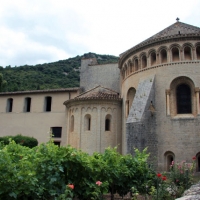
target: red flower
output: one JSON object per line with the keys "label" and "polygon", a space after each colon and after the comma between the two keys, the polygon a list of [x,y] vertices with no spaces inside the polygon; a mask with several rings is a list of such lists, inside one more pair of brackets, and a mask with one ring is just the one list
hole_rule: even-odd
{"label": "red flower", "polygon": [[74,185],[72,184],[68,184],[68,186],[69,188],[74,189]]}
{"label": "red flower", "polygon": [[162,179],[164,181],[167,179],[166,176],[163,176]]}
{"label": "red flower", "polygon": [[97,181],[96,183],[99,187],[102,183],[101,181]]}
{"label": "red flower", "polygon": [[161,177],[162,176],[159,172],[157,175],[157,177]]}
{"label": "red flower", "polygon": [[196,156],[195,156],[191,159],[196,160]]}

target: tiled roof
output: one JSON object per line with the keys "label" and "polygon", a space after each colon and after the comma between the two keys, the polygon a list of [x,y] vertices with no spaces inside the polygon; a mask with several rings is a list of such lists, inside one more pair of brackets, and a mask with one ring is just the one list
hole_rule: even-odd
{"label": "tiled roof", "polygon": [[0,95],[10,95],[25,94],[40,93],[49,93],[64,92],[77,91],[81,88],[77,87],[73,87],[75,88],[61,88],[57,89],[41,90],[36,90],[24,91],[8,92],[4,92],[0,93]]}
{"label": "tiled roof", "polygon": [[92,92],[94,93],[90,93],[82,96],[75,97],[74,99],[79,99],[81,100],[86,99],[110,99],[117,100],[121,100],[121,98],[119,94],[112,94],[101,92]]}
{"label": "tiled roof", "polygon": [[156,34],[142,42],[126,51],[120,55],[121,60],[122,60],[130,53],[144,46],[157,42],[174,38],[178,38],[193,37],[200,37],[200,28],[195,26],[194,26],[184,23],[177,21],[177,22],[168,27]]}
{"label": "tiled roof", "polygon": [[73,99],[68,100],[63,103],[65,104],[69,102],[83,100],[111,100],[120,101],[123,99],[121,98],[119,93],[110,89],[100,86],[98,86],[81,94]]}

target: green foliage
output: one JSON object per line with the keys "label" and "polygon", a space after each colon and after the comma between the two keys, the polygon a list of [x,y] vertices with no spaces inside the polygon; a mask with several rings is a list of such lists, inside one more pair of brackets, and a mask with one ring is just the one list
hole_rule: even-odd
{"label": "green foliage", "polygon": [[[118,61],[118,57],[107,55],[100,55],[93,53],[87,53],[82,56],[78,56],[64,60],[61,60],[56,62],[40,64],[33,66],[28,65],[10,68],[12,67],[10,66],[3,68],[0,67],[0,70],[5,79],[4,84],[2,91],[6,91],[10,92],[13,91],[36,90],[53,89],[60,88],[77,87],[79,86],[80,74],[79,69],[81,65],[81,61],[82,57],[87,58],[92,57],[96,57],[99,64],[113,63]],[[1,83],[1,75],[0,77],[0,85]]]}
{"label": "green foliage", "polygon": [[[74,197],[77,197],[82,200],[98,199],[102,199],[102,195],[111,191],[113,194],[117,192],[123,196],[125,194],[130,191],[134,184],[139,192],[144,190],[144,188],[136,183],[142,183],[144,179],[147,183],[150,179],[150,177],[154,175],[145,163],[148,156],[145,149],[142,153],[136,150],[136,158],[129,155],[124,156],[118,153],[116,148],[113,149],[107,148],[103,154],[95,153],[91,156],[81,151],[68,146],[69,147],[59,147],[53,144],[51,140],[48,144],[42,144],[33,148],[30,148],[16,144],[13,140],[7,145],[2,146],[0,152],[0,199],[5,199],[9,200],[16,199],[32,200],[43,199],[59,200],[66,199],[70,200]],[[69,190],[69,184],[73,184],[74,188]]]}
{"label": "green foliage", "polygon": [[32,148],[38,145],[38,143],[37,139],[33,138],[34,137],[23,136],[19,134],[15,136],[8,136],[0,137],[0,142],[3,142],[1,143],[5,145],[9,144],[10,139],[15,141],[16,143],[21,145],[24,146],[31,148]]}
{"label": "green foliage", "polygon": [[[0,92],[4,91],[7,84],[7,81],[3,79],[3,75],[4,74],[0,73]],[[1,67],[1,69],[2,69],[2,68]]]}
{"label": "green foliage", "polygon": [[183,192],[191,186],[193,182],[194,171],[196,167],[196,157],[193,157],[193,161],[190,162],[192,163],[185,163],[187,162],[183,161],[180,163],[174,163],[174,161],[172,161],[170,168],[170,172],[161,174],[162,173],[157,173],[156,180],[156,184],[155,186],[151,185],[149,194],[151,195],[153,199],[157,200],[164,199],[168,200],[175,199],[182,196]]}

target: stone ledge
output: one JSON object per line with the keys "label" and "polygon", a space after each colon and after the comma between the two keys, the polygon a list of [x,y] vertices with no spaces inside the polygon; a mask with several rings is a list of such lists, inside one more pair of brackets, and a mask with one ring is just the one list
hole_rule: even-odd
{"label": "stone ledge", "polygon": [[177,200],[199,200],[200,198],[200,182],[192,186],[187,190],[184,192],[183,197],[176,199]]}

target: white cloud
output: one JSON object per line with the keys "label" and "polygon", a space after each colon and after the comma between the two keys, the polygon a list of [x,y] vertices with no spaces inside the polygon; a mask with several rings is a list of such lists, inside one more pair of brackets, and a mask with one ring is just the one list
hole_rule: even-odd
{"label": "white cloud", "polygon": [[2,0],[0,10],[0,65],[5,66],[11,64],[11,65],[38,64],[42,62],[51,62],[82,54],[88,52],[92,52],[104,54],[118,55],[124,51],[153,35],[175,22],[176,17],[180,17],[180,21],[194,25],[199,26],[199,20],[200,16],[199,12],[200,2],[197,0],[175,0],[170,0],[166,1],[154,0],[150,1],[142,0],[138,1],[134,0],[128,0],[124,1],[118,0],[75,0],[71,1],[61,0],[36,0],[32,1],[26,0],[20,0],[16,1],[10,0]]}

